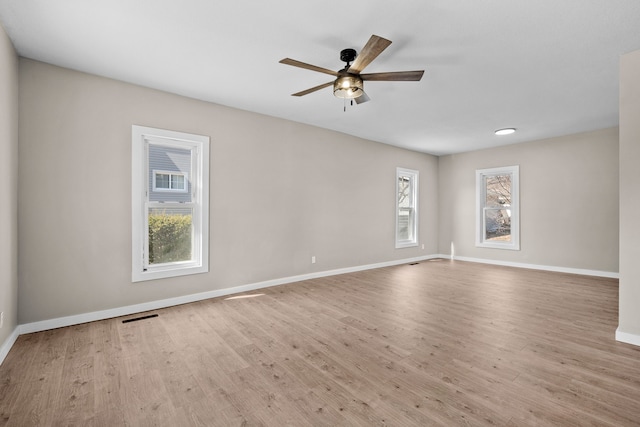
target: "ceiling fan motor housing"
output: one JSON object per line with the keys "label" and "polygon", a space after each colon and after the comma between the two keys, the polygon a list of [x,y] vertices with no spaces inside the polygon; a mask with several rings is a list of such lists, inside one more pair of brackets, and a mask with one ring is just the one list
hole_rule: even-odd
{"label": "ceiling fan motor housing", "polygon": [[344,62],[351,63],[356,58],[357,54],[357,52],[353,49],[345,49],[340,52],[340,60]]}

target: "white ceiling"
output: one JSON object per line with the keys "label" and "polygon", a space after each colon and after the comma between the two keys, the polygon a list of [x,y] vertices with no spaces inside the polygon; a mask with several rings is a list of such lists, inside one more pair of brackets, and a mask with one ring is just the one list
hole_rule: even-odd
{"label": "white ceiling", "polygon": [[[618,72],[620,55],[640,48],[640,0],[504,0],[464,1],[436,0],[265,1],[165,0],[0,0],[0,20],[20,56],[237,108],[293,120],[423,152],[442,155],[614,126],[618,123]],[[344,67],[338,56],[343,48],[361,49],[373,33],[394,41],[364,72],[426,70],[421,82],[365,82],[365,89],[372,101],[343,110],[343,101],[333,97],[330,87],[300,98],[289,94],[330,81],[332,76],[277,63],[285,56],[333,70]],[[497,138],[492,131],[504,127],[517,127],[518,133]]]}

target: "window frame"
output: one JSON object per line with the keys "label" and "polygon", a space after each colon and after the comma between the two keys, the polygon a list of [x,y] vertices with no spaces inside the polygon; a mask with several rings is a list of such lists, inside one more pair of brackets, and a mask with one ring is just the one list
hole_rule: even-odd
{"label": "window frame", "polygon": [[[135,282],[209,272],[209,148],[210,140],[208,136],[199,135],[141,126],[132,125],[132,281]],[[151,265],[148,262],[148,211],[159,203],[165,206],[192,207],[192,260]],[[185,180],[186,192],[192,191],[191,202],[153,202],[149,200],[149,191],[155,191],[155,173],[152,174],[153,184],[149,184],[150,168],[148,162],[148,150],[150,144],[191,150],[191,186],[187,181],[187,175],[180,172],[169,172],[175,174],[184,174]],[[176,190],[161,189],[160,191],[177,192]]]}
{"label": "window frame", "polygon": [[[476,247],[511,250],[520,250],[520,226],[519,203],[519,165],[511,166],[476,170]],[[493,210],[497,208],[486,206],[487,189],[485,183],[485,178],[498,175],[511,175],[511,202],[509,206],[511,226],[510,233],[511,238],[509,242],[489,241],[486,238],[486,214],[487,210]]]}
{"label": "window frame", "polygon": [[[418,236],[419,223],[418,218],[418,194],[419,171],[400,167],[396,167],[395,195],[395,248],[398,249],[403,248],[416,247],[419,245]],[[412,212],[413,216],[410,226],[412,227],[411,234],[413,238],[405,239],[401,239],[399,233],[400,202],[398,197],[400,192],[399,183],[401,177],[408,177],[411,183],[411,205],[409,209],[411,209],[410,218]]]}

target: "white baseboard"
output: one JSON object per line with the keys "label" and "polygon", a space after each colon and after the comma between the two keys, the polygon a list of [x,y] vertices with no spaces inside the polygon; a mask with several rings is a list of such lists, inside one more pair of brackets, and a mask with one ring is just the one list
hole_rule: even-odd
{"label": "white baseboard", "polygon": [[[452,260],[456,260],[487,264],[504,266],[548,271],[592,276],[619,279],[619,272],[612,272],[596,270],[582,269],[563,267],[531,264],[503,261],[499,261],[486,259],[466,257],[454,256]],[[452,259],[451,255],[438,255],[442,258]]]}
{"label": "white baseboard", "polygon": [[121,307],[40,321],[19,325],[18,330],[19,334],[26,334],[100,320],[148,311],[224,296],[311,279],[336,275],[421,261],[441,257],[439,254],[392,261],[338,269],[318,272],[270,280],[261,282],[177,297]]}
{"label": "white baseboard", "polygon": [[640,346],[640,335],[633,334],[620,331],[620,328],[617,328],[615,335],[615,339],[620,342],[625,342],[623,343],[631,344],[636,346]]}
{"label": "white baseboard", "polygon": [[12,347],[17,339],[19,335],[19,327],[16,327],[14,330],[0,347],[0,365],[1,365]]}

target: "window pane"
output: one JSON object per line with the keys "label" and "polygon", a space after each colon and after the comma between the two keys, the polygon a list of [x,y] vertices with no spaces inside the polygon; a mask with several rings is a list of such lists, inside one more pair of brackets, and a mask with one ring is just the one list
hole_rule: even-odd
{"label": "window pane", "polygon": [[411,207],[412,203],[411,196],[412,196],[411,185],[411,178],[404,176],[398,177],[398,206],[402,208],[406,208]]}
{"label": "window pane", "polygon": [[183,189],[185,188],[184,183],[184,176],[182,175],[172,175],[171,178],[171,188],[174,189]]}
{"label": "window pane", "polygon": [[193,213],[192,208],[186,207],[164,207],[160,208],[151,208],[148,213],[149,261],[150,265],[184,261],[190,261],[192,258],[192,223]]}
{"label": "window pane", "polygon": [[511,206],[511,174],[506,174],[504,175],[491,175],[485,177],[486,199],[486,206],[489,207]]}
{"label": "window pane", "polygon": [[[188,177],[192,177],[192,162],[195,154],[191,149],[172,147],[153,143],[149,143],[148,150],[147,166],[149,174],[155,173],[155,177],[150,175],[148,201],[181,202],[189,203],[193,201],[189,189]],[[151,186],[151,183],[155,183],[155,187]],[[157,178],[161,176],[162,182]]]}
{"label": "window pane", "polygon": [[511,242],[511,209],[497,209],[487,208],[484,210],[485,218],[485,241],[492,241]]}
{"label": "window pane", "polygon": [[169,175],[167,174],[156,174],[155,179],[155,184],[156,188],[161,188],[166,189],[170,188],[169,185]]}
{"label": "window pane", "polygon": [[414,227],[413,226],[413,209],[409,208],[400,208],[398,214],[398,222],[397,226],[398,234],[397,236],[398,240],[412,240]]}

